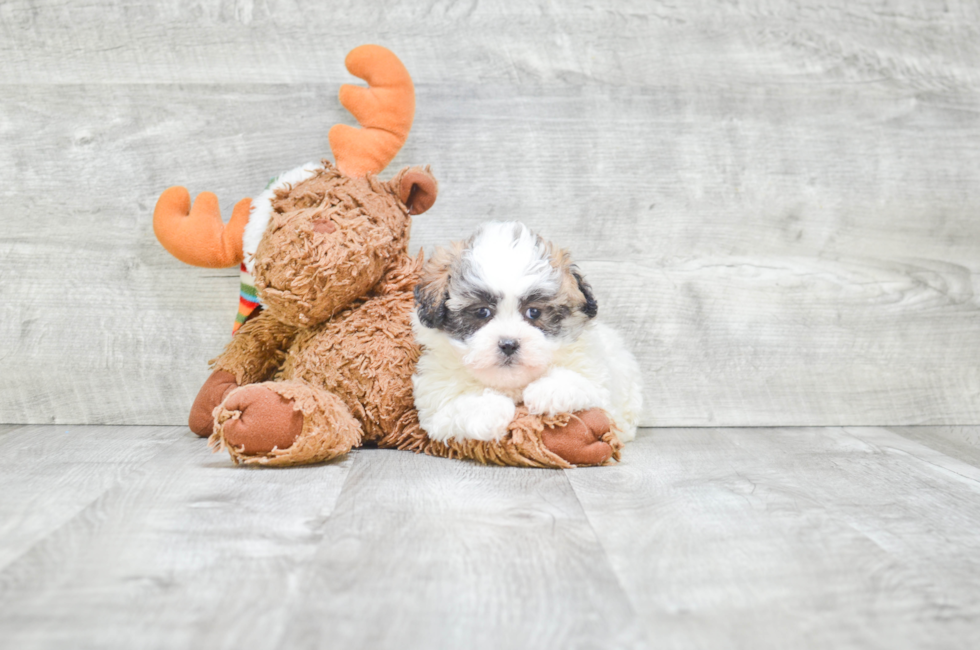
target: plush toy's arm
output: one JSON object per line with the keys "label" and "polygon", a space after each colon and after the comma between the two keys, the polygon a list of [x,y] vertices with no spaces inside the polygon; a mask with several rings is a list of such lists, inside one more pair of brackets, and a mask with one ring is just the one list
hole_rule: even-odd
{"label": "plush toy's arm", "polygon": [[280,322],[265,311],[244,324],[232,338],[221,355],[209,362],[215,371],[225,371],[233,375],[238,385],[254,383],[270,379],[282,365],[286,356],[286,352],[299,329]]}

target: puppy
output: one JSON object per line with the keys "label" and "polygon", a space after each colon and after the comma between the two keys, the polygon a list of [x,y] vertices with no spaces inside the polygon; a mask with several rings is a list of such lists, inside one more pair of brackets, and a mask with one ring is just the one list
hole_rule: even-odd
{"label": "puppy", "polygon": [[606,410],[621,441],[633,440],[642,403],[641,375],[636,361],[617,332],[595,320],[598,306],[590,287],[566,251],[551,245],[519,222],[486,223],[469,239],[438,250],[425,265],[415,292],[414,333],[423,350],[413,378],[415,402],[421,426],[434,441],[499,439],[515,416],[515,406],[523,402],[531,413],[550,415],[572,413],[596,407]]}

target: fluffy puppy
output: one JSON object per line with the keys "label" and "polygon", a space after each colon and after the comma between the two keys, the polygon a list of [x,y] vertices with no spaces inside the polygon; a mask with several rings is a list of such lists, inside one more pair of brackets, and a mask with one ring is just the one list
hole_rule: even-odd
{"label": "fluffy puppy", "polygon": [[641,375],[636,361],[617,332],[595,320],[599,308],[590,287],[566,251],[553,246],[519,222],[486,223],[469,239],[438,250],[425,266],[415,292],[414,333],[423,350],[413,378],[415,402],[421,426],[433,440],[492,440],[501,437],[515,416],[515,405],[523,403],[532,414],[574,413],[596,407],[606,410],[621,441],[633,440],[642,403]]}

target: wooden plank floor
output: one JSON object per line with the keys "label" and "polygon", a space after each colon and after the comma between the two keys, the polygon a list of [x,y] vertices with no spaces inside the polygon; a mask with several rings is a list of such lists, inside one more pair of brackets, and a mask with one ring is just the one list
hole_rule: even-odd
{"label": "wooden plank floor", "polygon": [[277,648],[969,648],[980,638],[980,427],[679,429],[644,429],[617,466],[561,472],[489,467],[369,448],[327,465],[283,470],[237,469],[182,427],[0,426],[0,648]]}

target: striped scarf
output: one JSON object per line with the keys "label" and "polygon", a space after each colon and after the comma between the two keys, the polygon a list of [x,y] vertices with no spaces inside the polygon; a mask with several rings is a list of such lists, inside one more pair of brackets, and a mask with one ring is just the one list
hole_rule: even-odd
{"label": "striped scarf", "polygon": [[[240,291],[239,310],[233,326],[232,335],[234,336],[244,323],[250,318],[259,314],[263,307],[255,289],[253,276],[249,273],[243,261],[240,267]],[[272,188],[281,176],[277,176],[270,179],[265,187],[265,192]]]}
{"label": "striped scarf", "polygon": [[249,318],[256,315],[261,311],[262,307],[261,303],[257,295],[252,275],[248,271],[243,262],[240,267],[240,293],[239,310],[234,323],[232,332],[233,336]]}

